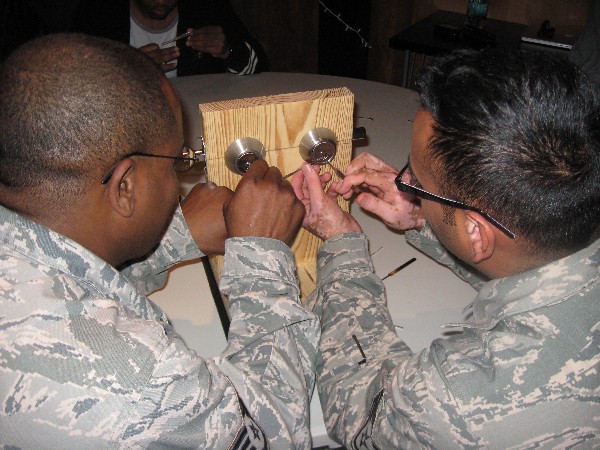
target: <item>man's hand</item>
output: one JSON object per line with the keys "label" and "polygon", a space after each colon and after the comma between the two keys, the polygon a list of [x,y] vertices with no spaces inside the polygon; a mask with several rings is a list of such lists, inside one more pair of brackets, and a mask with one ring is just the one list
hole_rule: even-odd
{"label": "man's hand", "polygon": [[198,29],[191,29],[186,30],[192,34],[187,38],[186,45],[190,47],[197,52],[206,53],[216,58],[225,59],[229,57],[231,48],[223,31],[220,26],[209,26]]}
{"label": "man's hand", "polygon": [[297,197],[304,205],[306,212],[302,225],[309,231],[324,240],[348,232],[362,232],[361,228],[351,215],[343,211],[337,202],[338,193],[333,184],[326,193],[323,186],[331,179],[331,175],[327,172],[320,176],[315,168],[308,164],[304,164],[301,170],[294,175],[291,182]]}
{"label": "man's hand", "polygon": [[223,215],[223,205],[233,197],[233,193],[229,188],[217,186],[213,182],[208,182],[194,186],[183,202],[182,205],[182,210],[195,242],[200,250],[207,255],[220,254],[224,254],[224,244],[227,237],[227,232]]}
{"label": "man's hand", "polygon": [[304,214],[304,207],[296,197],[290,184],[282,178],[280,171],[275,167],[269,167],[265,161],[259,160],[252,164],[239,183],[233,196],[224,206],[224,217],[229,237],[251,236],[278,239],[290,246],[296,236]]}
{"label": "man's hand", "polygon": [[175,69],[177,66],[176,60],[180,54],[178,47],[174,45],[170,47],[162,49],[156,43],[152,43],[143,46],[138,49],[152,58],[161,68],[165,73]]}
{"label": "man's hand", "polygon": [[354,193],[354,187],[359,186],[370,191],[361,193],[356,197],[356,202],[364,209],[380,217],[385,224],[394,229],[403,231],[415,228],[423,228],[425,220],[422,214],[419,201],[416,197],[398,190],[394,181],[399,171],[373,155],[369,153],[363,153],[351,162],[346,170],[346,177],[335,188],[348,200]]}

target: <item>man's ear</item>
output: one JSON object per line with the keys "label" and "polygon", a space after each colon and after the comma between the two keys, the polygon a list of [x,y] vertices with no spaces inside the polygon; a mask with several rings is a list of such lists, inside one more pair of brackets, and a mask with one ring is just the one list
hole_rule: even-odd
{"label": "man's ear", "polygon": [[135,209],[135,176],[134,164],[132,160],[128,158],[119,163],[115,168],[107,185],[108,194],[111,207],[116,213],[124,217],[131,217]]}
{"label": "man's ear", "polygon": [[470,211],[464,211],[465,220],[464,225],[467,239],[469,243],[471,251],[471,262],[477,264],[489,258],[493,255],[496,244],[496,238],[494,226],[487,221],[484,217],[477,213]]}

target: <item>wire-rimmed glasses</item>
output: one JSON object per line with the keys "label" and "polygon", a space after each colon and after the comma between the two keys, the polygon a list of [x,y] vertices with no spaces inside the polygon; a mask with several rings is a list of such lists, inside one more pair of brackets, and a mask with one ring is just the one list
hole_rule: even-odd
{"label": "wire-rimmed glasses", "polygon": [[191,147],[183,146],[181,150],[180,156],[159,155],[150,153],[140,152],[132,152],[125,155],[120,159],[105,177],[101,180],[101,184],[106,184],[110,179],[117,164],[126,159],[131,157],[138,156],[172,159],[174,161],[174,170],[178,172],[183,172],[192,168],[196,162],[203,161],[204,154],[202,150],[197,151],[190,148]]}

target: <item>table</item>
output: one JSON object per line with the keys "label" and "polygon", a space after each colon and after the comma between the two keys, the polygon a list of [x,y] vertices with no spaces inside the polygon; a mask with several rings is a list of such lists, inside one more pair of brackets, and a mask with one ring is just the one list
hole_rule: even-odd
{"label": "table", "polygon": [[[466,14],[439,10],[393,36],[389,40],[389,47],[395,49],[406,51],[402,86],[408,87],[408,76],[414,65],[414,57],[416,53],[432,55],[453,50],[457,48],[480,48],[485,44],[473,38],[469,39],[462,33],[457,40],[437,36],[434,32],[436,24],[448,24],[462,29],[465,24]],[[495,36],[495,46],[519,49],[521,38],[527,29],[527,25],[491,19],[487,19],[482,30]]]}
{"label": "table", "polygon": [[[348,87],[355,95],[355,126],[365,126],[368,137],[367,145],[354,148],[354,156],[366,150],[378,155],[391,164],[402,168],[410,150],[412,121],[420,102],[416,92],[396,86],[362,80],[330,76],[290,73],[264,73],[256,75],[239,77],[229,74],[204,75],[178,78],[172,81],[181,98],[183,108],[185,140],[187,145],[197,147],[202,134],[201,119],[198,104],[213,101],[341,87]],[[402,234],[393,231],[353,204],[350,209],[368,236],[376,273],[381,277],[413,257],[417,261],[384,281],[389,297],[388,305],[399,333],[413,350],[424,348],[433,339],[453,330],[440,330],[440,325],[463,320],[462,310],[474,298],[475,291],[451,272],[406,244]],[[197,260],[173,268],[163,289],[152,294],[150,298],[161,306],[184,341],[202,357],[207,358],[219,354],[227,345],[202,262]],[[313,442],[315,446],[337,446],[326,434],[318,398],[315,391],[311,405]],[[203,179],[203,171],[197,171],[183,175],[180,181],[184,192]]]}

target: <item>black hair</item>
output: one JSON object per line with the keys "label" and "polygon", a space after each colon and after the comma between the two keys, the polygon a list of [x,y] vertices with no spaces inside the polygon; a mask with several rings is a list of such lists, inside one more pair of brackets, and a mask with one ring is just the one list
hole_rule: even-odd
{"label": "black hair", "polygon": [[417,83],[423,107],[432,114],[435,121],[433,135],[429,143],[431,162],[445,195],[478,207],[490,214],[530,244],[533,250],[547,254],[563,255],[584,247],[594,238],[600,222],[600,97],[597,88],[587,76],[567,59],[540,52],[515,51],[487,49],[480,52],[461,50],[436,58],[420,75]]}
{"label": "black hair", "polygon": [[161,87],[167,81],[159,67],[148,57],[138,50],[127,45],[106,39],[79,34],[51,34],[26,43],[13,52],[0,70],[0,183],[9,189],[38,188],[42,185],[44,193],[50,190],[57,200],[80,194],[90,182],[100,182],[100,174],[106,171],[125,154],[134,151],[146,151],[171,134],[178,123]]}

